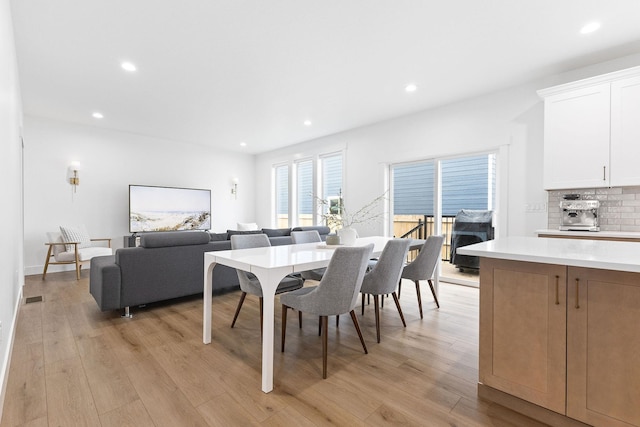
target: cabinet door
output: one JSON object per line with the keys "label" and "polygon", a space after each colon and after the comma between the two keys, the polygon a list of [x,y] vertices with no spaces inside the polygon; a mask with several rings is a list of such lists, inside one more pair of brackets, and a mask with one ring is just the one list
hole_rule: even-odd
{"label": "cabinet door", "polygon": [[640,185],[640,168],[637,161],[640,157],[640,76],[613,82],[611,88],[611,186],[633,186]]}
{"label": "cabinet door", "polygon": [[492,259],[482,257],[480,267],[480,382],[489,386],[559,413],[565,414],[566,374],[566,266],[561,266]]}
{"label": "cabinet door", "polygon": [[595,426],[640,426],[640,274],[614,271],[569,267],[568,274],[567,386],[567,416]]}
{"label": "cabinet door", "polygon": [[544,150],[544,189],[565,189],[599,187],[607,186],[609,182],[610,103],[610,84],[606,83],[586,88],[579,89],[551,96],[545,99]]}

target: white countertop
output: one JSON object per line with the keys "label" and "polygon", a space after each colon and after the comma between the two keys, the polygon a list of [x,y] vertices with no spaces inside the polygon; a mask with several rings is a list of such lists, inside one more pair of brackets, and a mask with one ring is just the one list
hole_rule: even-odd
{"label": "white countertop", "polygon": [[634,272],[640,272],[640,245],[635,242],[626,242],[595,240],[526,237],[508,237],[462,247],[457,249],[458,254],[530,262],[614,270]]}
{"label": "white countertop", "polygon": [[557,229],[542,229],[535,231],[536,235],[544,234],[558,236],[574,236],[581,237],[604,238],[629,238],[640,239],[640,232],[605,231],[592,232],[584,231],[561,231]]}

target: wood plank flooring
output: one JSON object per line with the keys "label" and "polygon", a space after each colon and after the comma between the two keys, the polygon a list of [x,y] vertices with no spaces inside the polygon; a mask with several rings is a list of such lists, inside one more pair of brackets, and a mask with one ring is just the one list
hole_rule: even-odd
{"label": "wood plank flooring", "polygon": [[88,289],[88,271],[76,282],[74,272],[53,273],[43,282],[40,276],[27,276],[23,297],[43,295],[44,301],[21,305],[19,315],[1,427],[14,426],[359,426],[544,426],[533,420],[477,397],[478,359],[478,289],[441,283],[441,308],[437,310],[428,289],[423,289],[424,319],[419,318],[414,286],[405,285],[400,299],[408,326],[404,329],[391,299],[387,299],[381,313],[382,343],[376,344],[373,306],[366,308],[364,317],[356,310],[370,354],[364,355],[349,316],[342,316],[338,328],[332,318],[329,323],[328,379],[322,380],[322,356],[317,317],[303,316],[303,329],[298,329],[297,316],[289,316],[285,354],[280,352],[280,308],[276,307],[275,391],[262,394],[258,300],[248,297],[234,329],[229,327],[240,293],[213,296],[213,336],[211,345],[202,344],[202,297],[188,298],[133,309],[134,319],[122,319],[117,312],[100,312]]}

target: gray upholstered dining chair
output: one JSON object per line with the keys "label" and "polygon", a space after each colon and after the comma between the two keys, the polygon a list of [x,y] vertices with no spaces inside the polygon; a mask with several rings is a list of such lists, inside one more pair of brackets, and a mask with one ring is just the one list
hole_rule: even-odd
{"label": "gray upholstered dining chair", "polygon": [[[319,232],[316,230],[309,230],[305,231],[292,231],[291,236],[293,244],[318,243],[322,242]],[[301,272],[301,277],[306,280],[313,280],[320,281],[326,269],[327,268],[318,268],[320,269],[315,269]]]}
{"label": "gray upholstered dining chair", "polygon": [[441,258],[441,251],[444,240],[444,236],[436,236],[432,235],[427,237],[426,241],[415,259],[404,267],[401,276],[398,287],[398,297],[400,296],[402,279],[408,279],[415,282],[420,315],[423,319],[422,303],[420,289],[420,280],[427,280],[436,304],[439,309],[440,305],[433,285],[433,278],[437,264]]}
{"label": "gray upholstered dining chair", "polygon": [[391,239],[385,246],[382,253],[375,264],[372,270],[366,273],[360,291],[362,295],[362,314],[364,314],[364,304],[365,294],[373,295],[374,299],[377,343],[380,343],[380,317],[379,296],[383,296],[388,294],[392,295],[404,327],[406,327],[406,323],[404,318],[396,291],[398,285],[405,260],[411,243],[409,239]]}
{"label": "gray upholstered dining chair", "polygon": [[[242,294],[238,303],[231,326],[233,328],[247,294],[255,295],[259,297],[260,309],[260,329],[262,335],[263,323],[263,306],[262,289],[259,281],[256,276],[251,273],[237,269],[237,273]],[[231,236],[231,245],[232,249],[242,249],[264,247],[271,247],[270,242],[266,234],[240,234]],[[304,279],[293,276],[286,276],[280,283],[276,290],[276,294],[291,291],[302,288]]]}
{"label": "gray upholstered dining chair", "polygon": [[323,373],[323,378],[327,378],[328,316],[350,313],[353,322],[361,342],[364,352],[368,353],[357,319],[354,309],[364,276],[368,261],[373,249],[373,244],[360,247],[341,247],[336,249],[319,284],[284,294],[279,298],[282,304],[282,328],[281,351],[285,352],[286,320],[288,308],[293,308],[314,315],[320,316],[322,325]]}

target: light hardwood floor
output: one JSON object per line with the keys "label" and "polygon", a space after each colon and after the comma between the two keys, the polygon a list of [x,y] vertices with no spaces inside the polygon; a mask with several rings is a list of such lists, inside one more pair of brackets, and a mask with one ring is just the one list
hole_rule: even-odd
{"label": "light hardwood floor", "polygon": [[43,282],[40,276],[27,276],[24,297],[42,295],[45,301],[21,305],[20,309],[1,426],[181,426],[185,425],[204,426],[367,426],[388,425],[421,426],[543,426],[503,407],[478,399],[476,389],[478,374],[478,289],[441,283],[441,309],[436,309],[426,284],[423,293],[425,312],[423,321],[419,317],[414,286],[404,285],[401,300],[408,327],[403,328],[393,302],[388,298],[382,311],[382,340],[376,344],[373,307],[367,307],[364,316],[356,309],[370,354],[364,355],[349,316],[341,316],[338,329],[333,318],[329,323],[328,379],[322,380],[322,356],[317,317],[303,316],[303,330],[297,328],[297,316],[289,316],[286,353],[280,353],[280,308],[276,308],[275,388],[271,394],[262,394],[258,305],[256,298],[247,298],[235,328],[229,327],[239,295],[234,293],[213,297],[213,343],[202,345],[202,298],[196,297],[134,309],[134,319],[122,319],[117,312],[100,312],[88,291],[88,274],[85,270],[81,281],[76,281],[74,272],[53,273]]}

